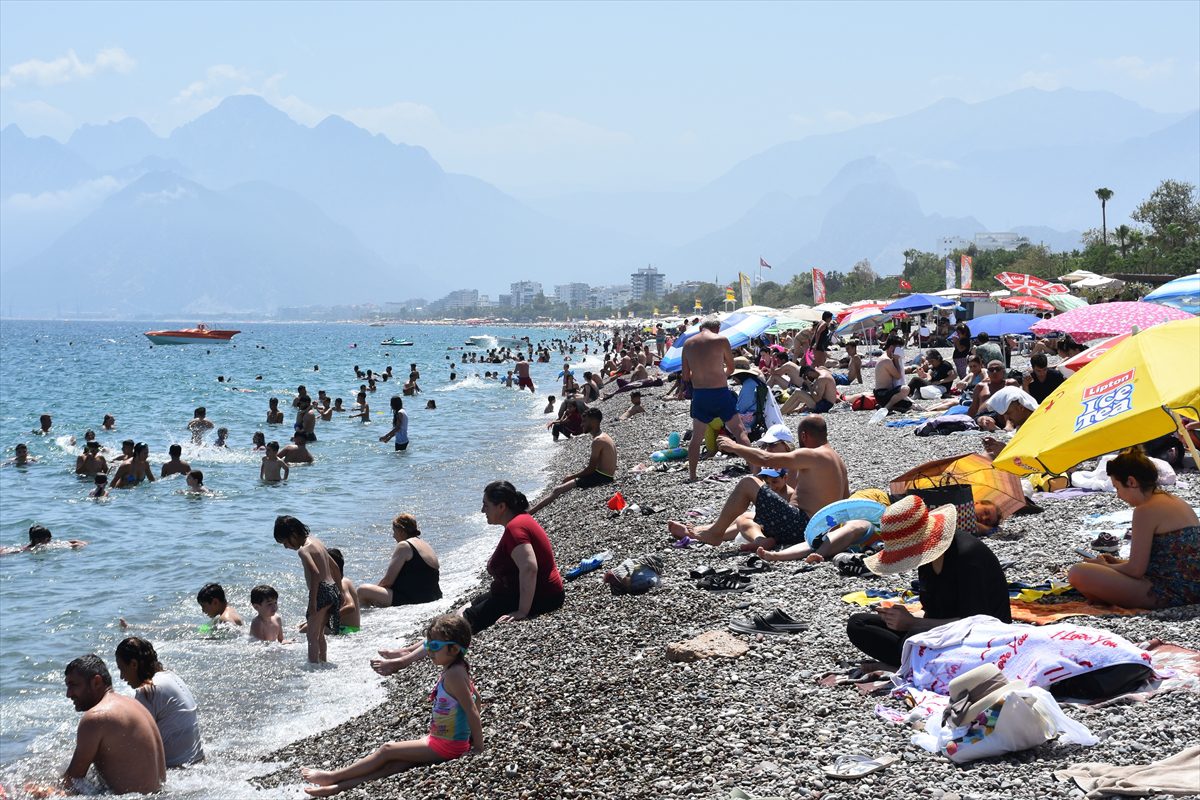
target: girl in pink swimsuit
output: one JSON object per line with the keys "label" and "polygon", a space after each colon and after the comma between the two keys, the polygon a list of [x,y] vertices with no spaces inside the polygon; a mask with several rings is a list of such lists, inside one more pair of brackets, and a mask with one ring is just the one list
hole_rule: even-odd
{"label": "girl in pink swimsuit", "polygon": [[368,756],[342,769],[331,771],[303,768],[299,771],[305,781],[316,785],[305,789],[309,795],[320,797],[331,796],[368,781],[384,778],[415,766],[454,759],[471,751],[482,752],[483,744],[478,695],[470,678],[466,655],[471,639],[471,628],[463,617],[456,615],[442,615],[432,621],[427,631],[424,647],[433,662],[443,669],[431,695],[433,711],[429,735],[423,739],[387,743]]}

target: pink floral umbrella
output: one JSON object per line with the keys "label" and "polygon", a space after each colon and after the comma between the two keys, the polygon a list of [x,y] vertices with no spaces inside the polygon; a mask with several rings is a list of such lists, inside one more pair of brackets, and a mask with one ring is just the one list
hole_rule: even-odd
{"label": "pink floral umbrella", "polygon": [[1173,320],[1191,318],[1190,314],[1170,307],[1148,302],[1114,302],[1091,305],[1066,312],[1032,326],[1031,330],[1036,334],[1043,335],[1055,331],[1067,334],[1081,342],[1128,333],[1134,325],[1142,330]]}

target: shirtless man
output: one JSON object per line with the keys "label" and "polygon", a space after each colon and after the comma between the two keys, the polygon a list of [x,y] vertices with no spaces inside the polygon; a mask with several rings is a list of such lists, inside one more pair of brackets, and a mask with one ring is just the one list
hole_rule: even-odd
{"label": "shirtless man", "polygon": [[273,397],[269,399],[269,407],[266,419],[266,424],[282,424],[284,421],[284,412],[278,408],[279,400]]}
{"label": "shirtless man", "polygon": [[75,474],[87,477],[93,477],[98,474],[107,474],[108,466],[105,458],[100,454],[100,443],[94,440],[86,443],[83,453],[76,459]]}
{"label": "shirtless man", "polygon": [[[292,406],[296,408],[300,407],[303,402],[307,400],[307,401],[311,402],[305,385],[299,385],[297,388],[297,394],[292,403]],[[367,373],[371,373],[369,369]]]}
{"label": "shirtless man", "polygon": [[199,407],[195,409],[193,419],[186,425],[192,434],[192,442],[195,444],[201,444],[204,433],[210,430],[214,427],[214,423],[206,419],[206,407]]}
{"label": "shirtless man", "polygon": [[834,407],[839,400],[835,380],[832,373],[826,367],[803,366],[800,374],[813,388],[811,392],[806,388],[795,388],[788,400],[781,408],[781,413],[787,415],[802,410],[811,410],[817,413],[825,413]]}
{"label": "shirtless man", "polygon": [[515,370],[518,377],[517,387],[519,390],[527,388],[533,393],[535,393],[535,386],[529,374],[530,363],[522,356],[515,365]]}
{"label": "shirtless man", "polygon": [[603,416],[601,410],[593,407],[586,410],[583,414],[584,430],[593,437],[589,460],[583,470],[568,476],[547,495],[529,509],[528,514],[535,514],[565,493],[575,488],[589,488],[610,484],[614,481],[617,467],[617,452],[615,442],[605,433],[600,430]]}
{"label": "shirtless man", "polygon": [[627,420],[639,414],[645,413],[646,409],[641,403],[641,399],[642,395],[639,391],[635,391],[630,394],[631,406],[620,415],[619,420]]}
{"label": "shirtless man", "polygon": [[14,466],[23,466],[30,463],[36,463],[39,459],[29,456],[27,444],[20,443],[15,446],[14,458],[4,463]]}
{"label": "shirtless man", "polygon": [[39,419],[39,427],[30,432],[36,435],[45,435],[49,433],[52,427],[52,418],[50,414],[42,414]]}
{"label": "shirtless man", "polygon": [[719,417],[744,446],[749,447],[750,443],[736,409],[736,397],[728,387],[728,376],[736,369],[729,340],[719,335],[720,321],[715,317],[708,317],[701,324],[699,332],[688,339],[682,347],[681,380],[692,385],[691,415],[693,423],[692,437],[688,449],[689,482],[696,482],[700,448],[710,422]]}
{"label": "shirtless man", "polygon": [[279,453],[279,458],[286,463],[313,463],[314,459],[311,453],[307,449],[307,440],[304,433],[298,431],[293,435],[292,443],[284,447]]}
{"label": "shirtless man", "polygon": [[[972,417],[978,417],[992,414],[987,407],[988,401],[992,394],[997,393],[1007,385],[1007,377],[1003,361],[999,360],[992,360],[986,363],[986,380],[980,382],[973,391],[972,401],[967,413]],[[1001,413],[991,416],[992,422],[1000,422]]]}
{"label": "shirtless man", "polygon": [[906,409],[912,406],[909,400],[909,387],[905,384],[903,368],[898,351],[903,347],[903,340],[900,336],[893,334],[885,341],[884,356],[879,359],[876,366],[875,384],[873,392],[878,408],[886,408],[889,413],[898,408]]}
{"label": "shirtless man", "polygon": [[65,669],[66,696],[72,700],[77,711],[84,712],[77,729],[77,742],[72,759],[63,776],[63,783],[69,791],[75,789],[74,782],[84,779],[93,764],[107,787],[116,795],[131,793],[148,794],[159,792],[166,777],[165,752],[158,726],[150,712],[139,701],[113,692],[111,676],[102,660],[94,654],[73,659]]}
{"label": "shirtless man", "polygon": [[828,443],[826,422],[822,416],[813,414],[801,420],[798,430],[800,449],[777,454],[737,443],[726,437],[718,437],[718,449],[745,460],[755,466],[788,471],[789,482],[796,489],[790,503],[771,491],[764,481],[749,475],[740,481],[712,525],[692,528],[677,522],[667,524],[672,536],[678,539],[688,536],[709,544],[717,545],[736,536],[735,520],[753,503],[756,510],[755,518],[767,538],[774,539],[774,547],[788,547],[804,540],[804,532],[810,518],[824,506],[849,496],[847,470],[840,456]]}
{"label": "shirtless man", "polygon": [[311,399],[305,396],[299,404],[294,428],[297,433],[303,435],[306,442],[312,442],[316,441],[315,429],[317,418],[317,414],[312,408]]}
{"label": "shirtless man", "polygon": [[160,472],[160,478],[164,478],[176,474],[187,474],[191,471],[191,467],[189,463],[181,460],[182,447],[178,444],[172,444],[169,448],[169,460],[162,465]]}

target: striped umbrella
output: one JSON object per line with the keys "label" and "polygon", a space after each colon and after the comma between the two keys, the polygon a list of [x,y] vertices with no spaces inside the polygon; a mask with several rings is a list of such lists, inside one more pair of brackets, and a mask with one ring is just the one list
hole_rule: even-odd
{"label": "striped umbrella", "polygon": [[1144,298],[1147,301],[1169,306],[1196,315],[1200,315],[1200,273],[1175,279],[1156,289]]}
{"label": "striped umbrella", "polygon": [[1135,326],[1142,330],[1176,319],[1191,319],[1192,315],[1171,307],[1147,302],[1113,302],[1087,306],[1063,313],[1033,326],[1032,330],[1035,334],[1044,335],[1055,331],[1068,334],[1078,341],[1084,342],[1128,332]]}
{"label": "striped umbrella", "polygon": [[867,307],[853,311],[841,320],[836,329],[837,335],[845,335],[863,331],[874,327],[890,318],[891,314],[883,311],[878,307]]}
{"label": "striped umbrella", "polygon": [[[737,312],[722,320],[719,334],[729,340],[731,347],[735,348],[745,345],[752,339],[762,334],[776,322],[773,316],[761,316]],[[675,372],[682,368],[682,349],[687,340],[700,331],[697,324],[677,338],[660,363],[660,369],[664,372]]]}

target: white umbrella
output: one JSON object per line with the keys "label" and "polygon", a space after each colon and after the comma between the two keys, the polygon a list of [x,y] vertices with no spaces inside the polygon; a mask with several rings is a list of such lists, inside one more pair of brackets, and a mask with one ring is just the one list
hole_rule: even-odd
{"label": "white umbrella", "polygon": [[761,305],[748,305],[736,310],[743,313],[754,314],[776,316],[779,314],[778,310],[773,308]]}
{"label": "white umbrella", "polygon": [[1116,289],[1124,286],[1124,282],[1118,279],[1098,275],[1082,279],[1074,283],[1073,289],[1102,289],[1107,288]]}
{"label": "white umbrella", "polygon": [[1076,270],[1058,278],[1062,283],[1072,283],[1090,278],[1101,277],[1096,273],[1085,270]]}

